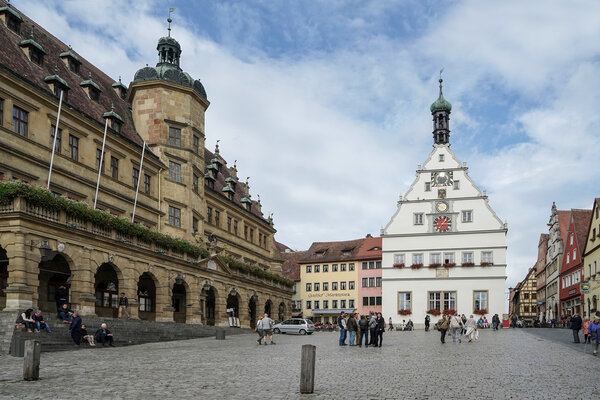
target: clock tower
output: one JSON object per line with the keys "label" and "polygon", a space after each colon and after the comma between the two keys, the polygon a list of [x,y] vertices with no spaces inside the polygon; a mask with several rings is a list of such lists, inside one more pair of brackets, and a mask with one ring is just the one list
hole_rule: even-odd
{"label": "clock tower", "polygon": [[[466,162],[460,161],[449,147],[449,117],[452,106],[442,95],[442,79],[439,79],[439,97],[431,106],[434,142],[432,151],[423,165],[418,167],[416,179],[405,194],[400,196],[396,211],[382,232],[382,310],[384,315],[391,315],[393,320],[411,318],[417,328],[423,326],[422,322],[428,313],[436,322],[438,313],[482,314],[490,318],[495,314],[502,315],[505,311],[504,289],[506,276],[506,224],[501,221],[489,205],[487,194],[476,185],[469,176]],[[404,317],[408,308],[412,312]]]}

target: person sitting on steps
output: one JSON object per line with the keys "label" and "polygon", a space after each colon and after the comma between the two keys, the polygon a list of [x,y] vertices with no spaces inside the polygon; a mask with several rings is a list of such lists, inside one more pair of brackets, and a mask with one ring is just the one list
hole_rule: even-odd
{"label": "person sitting on steps", "polygon": [[32,317],[33,309],[30,308],[25,311],[24,312],[19,314],[17,319],[15,323],[15,327],[18,327],[20,325],[24,325],[27,330],[27,332],[32,332],[33,329],[35,325],[35,321]]}
{"label": "person sitting on steps", "polygon": [[63,304],[60,311],[57,317],[65,323],[71,323],[72,321],[72,316],[71,316],[73,312],[68,306],[68,304],[64,303],[66,304]]}
{"label": "person sitting on steps", "polygon": [[79,332],[83,340],[87,341],[91,347],[95,347],[94,336],[89,334],[88,333],[86,328],[88,327],[84,324],[82,324],[80,329]]}
{"label": "person sitting on steps", "polygon": [[52,334],[52,332],[50,328],[48,323],[45,320],[40,309],[33,315],[33,319],[35,322],[36,328],[36,332],[40,333],[41,329],[46,329],[47,333]]}
{"label": "person sitting on steps", "polygon": [[113,340],[113,335],[109,329],[108,330],[107,325],[106,323],[102,323],[100,328],[96,331],[95,335],[95,339],[97,343],[102,343],[103,348],[105,346],[108,341],[109,346],[114,347]]}

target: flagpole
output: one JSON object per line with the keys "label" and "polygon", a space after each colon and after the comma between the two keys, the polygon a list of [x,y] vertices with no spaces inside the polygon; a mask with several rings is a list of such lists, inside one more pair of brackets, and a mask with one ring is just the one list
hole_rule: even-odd
{"label": "flagpole", "polygon": [[143,143],[143,148],[141,157],[140,162],[138,177],[136,188],[136,192],[135,197],[133,210],[132,217],[132,224],[134,221],[137,203],[140,184],[140,182],[142,175],[143,160],[145,151],[145,140]]}
{"label": "flagpole", "polygon": [[103,165],[104,153],[105,144],[106,140],[108,124],[108,118],[106,118],[104,133],[101,152],[100,158],[100,162],[98,168],[98,174],[97,183],[94,200],[94,204],[93,209],[96,209],[99,187],[102,169]]}
{"label": "flagpole", "polygon": [[52,150],[49,171],[47,184],[47,188],[50,189],[51,176],[52,172],[54,156],[55,154],[55,150],[57,139],[57,137],[59,133],[59,125],[62,103],[64,90],[61,90],[60,93],[59,104],[58,108],[56,124],[55,126],[54,137],[52,146]]}

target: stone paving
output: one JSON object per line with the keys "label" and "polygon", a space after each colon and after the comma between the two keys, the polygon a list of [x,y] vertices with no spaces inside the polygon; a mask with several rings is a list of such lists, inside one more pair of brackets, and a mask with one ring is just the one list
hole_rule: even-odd
{"label": "stone paving", "polygon": [[[36,382],[21,382],[23,359],[0,355],[0,399],[60,398],[146,399],[159,398],[247,399],[345,398],[382,399],[414,398],[421,399],[466,399],[599,398],[600,389],[596,383],[600,366],[598,358],[582,353],[584,345],[568,345],[572,338],[570,330],[528,329],[506,329],[496,332],[482,329],[479,342],[454,344],[450,337],[444,345],[440,344],[438,332],[385,332],[383,348],[337,347],[337,332],[318,332],[310,336],[275,335],[276,345],[257,345],[254,333],[232,336],[223,341],[208,338],[111,348],[82,349],[71,352],[43,353],[40,372],[41,380]],[[315,395],[299,395],[300,348],[303,343],[317,345]]]}

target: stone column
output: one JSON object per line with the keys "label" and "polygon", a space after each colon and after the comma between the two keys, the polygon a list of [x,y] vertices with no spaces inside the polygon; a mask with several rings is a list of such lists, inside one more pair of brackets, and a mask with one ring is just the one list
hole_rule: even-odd
{"label": "stone column", "polygon": [[153,272],[159,282],[156,285],[156,316],[155,320],[158,322],[174,322],[174,309],[172,306],[172,290],[171,283],[169,280],[168,272],[162,269],[158,270],[155,269]]}
{"label": "stone column", "polygon": [[91,316],[95,316],[95,304],[96,300],[95,293],[95,272],[98,266],[92,259],[92,249],[83,248],[78,257],[71,255],[74,263],[71,273],[71,307],[83,316],[87,315]]}
{"label": "stone column", "polygon": [[[8,270],[8,286],[5,291],[6,295],[6,305],[3,311],[23,311],[29,308],[33,308],[38,305],[34,303],[34,295],[37,291],[38,284],[37,279],[37,274],[34,273],[37,269],[42,255],[36,256],[30,251],[26,244],[25,234],[19,232],[14,234],[14,241],[5,247],[9,261]],[[37,295],[35,299],[37,301]]]}
{"label": "stone column", "polygon": [[136,262],[130,259],[122,257],[118,257],[118,262],[122,269],[123,278],[119,285],[119,292],[124,292],[126,297],[128,298],[128,311],[131,319],[139,319],[139,305],[137,297],[137,291],[139,276],[141,275],[136,267]]}
{"label": "stone column", "polygon": [[186,293],[187,301],[188,304],[192,304],[188,307],[186,304],[186,323],[191,324],[202,324],[203,311],[202,307],[203,303],[201,300],[201,288],[198,284],[198,278],[191,276],[185,280],[188,282],[188,293]]}
{"label": "stone column", "polygon": [[228,294],[225,289],[225,285],[219,282],[215,282],[213,285],[216,291],[215,306],[215,326],[221,326],[225,327],[229,326],[228,315],[227,317],[226,308],[227,298]]}
{"label": "stone column", "polygon": [[243,289],[238,289],[239,297],[239,316],[241,328],[253,328],[256,321],[252,322],[250,319],[249,304],[249,300],[252,293],[247,290]]}

